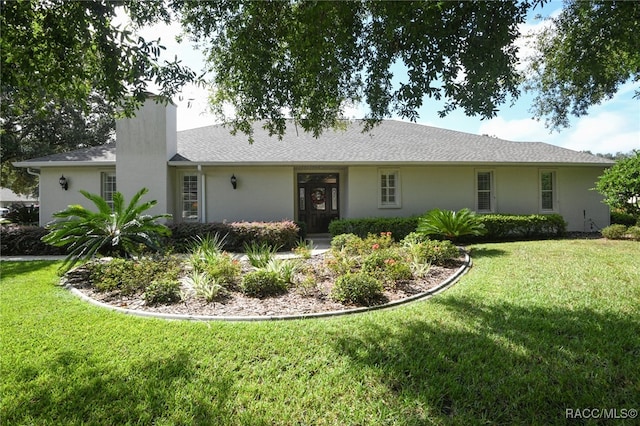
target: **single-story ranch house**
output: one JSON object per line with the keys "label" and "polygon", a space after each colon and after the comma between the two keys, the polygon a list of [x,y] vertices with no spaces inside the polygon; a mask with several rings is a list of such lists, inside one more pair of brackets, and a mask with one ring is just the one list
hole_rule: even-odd
{"label": "single-story ranch house", "polygon": [[80,189],[99,194],[109,200],[117,189],[128,199],[144,186],[150,190],[145,199],[158,200],[154,213],[172,213],[174,222],[273,221],[288,219],[306,222],[309,233],[326,233],[329,222],[336,218],[351,218],[418,215],[434,208],[455,210],[469,208],[479,213],[560,213],[568,223],[568,231],[590,231],[592,225],[603,227],[609,225],[609,210],[593,187],[597,179],[614,162],[591,155],[537,142],[515,142],[398,121],[385,121],[368,133],[362,133],[362,122],[349,122],[346,130],[327,131],[318,138],[297,130],[292,122],[282,140],[272,137],[258,124],[255,131],[255,143],[249,144],[246,134],[230,135],[229,128],[219,125],[176,132],[176,107],[148,100],[134,118],[117,120],[116,143],[14,163],[19,167],[27,167],[40,174],[40,225],[52,221],[52,214],[72,204],[94,206],[79,193]]}

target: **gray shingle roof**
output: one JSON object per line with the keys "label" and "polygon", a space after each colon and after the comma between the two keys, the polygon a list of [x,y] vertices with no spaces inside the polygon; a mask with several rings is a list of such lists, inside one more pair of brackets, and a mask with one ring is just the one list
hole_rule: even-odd
{"label": "gray shingle roof", "polygon": [[[336,165],[345,164],[409,164],[425,163],[438,164],[507,164],[524,163],[535,164],[612,165],[612,161],[591,155],[539,142],[516,142],[411,123],[389,120],[383,122],[368,133],[362,133],[362,121],[357,120],[348,124],[347,130],[328,130],[317,139],[288,122],[287,132],[282,140],[270,136],[259,124],[255,125],[254,143],[249,145],[247,136],[240,133],[234,136],[229,133],[229,128],[221,125],[204,127],[178,132],[178,154],[171,159],[171,164],[263,164]],[[115,144],[101,146],[33,159],[19,164],[25,167],[36,163],[40,166],[58,162],[73,163],[115,163]]]}
{"label": "gray shingle roof", "polygon": [[109,143],[104,145],[80,149],[64,153],[60,153],[42,157],[34,158],[23,162],[19,162],[15,164],[29,166],[30,163],[38,163],[38,165],[43,165],[47,163],[54,163],[53,166],[60,162],[79,163],[111,163],[115,164],[116,158],[116,151],[114,143]]}
{"label": "gray shingle roof", "polygon": [[285,163],[310,164],[441,163],[533,163],[612,164],[609,160],[539,142],[513,142],[487,136],[482,136],[400,121],[388,120],[383,122],[368,133],[362,133],[362,121],[358,120],[349,124],[346,130],[328,130],[317,139],[301,130],[297,132],[292,122],[288,123],[287,131],[282,140],[269,136],[267,131],[256,124],[253,144],[249,145],[246,134],[231,136],[228,129],[223,126],[210,126],[178,132],[178,154],[172,160],[177,162],[190,161],[196,163],[220,164],[235,163],[264,164]]}

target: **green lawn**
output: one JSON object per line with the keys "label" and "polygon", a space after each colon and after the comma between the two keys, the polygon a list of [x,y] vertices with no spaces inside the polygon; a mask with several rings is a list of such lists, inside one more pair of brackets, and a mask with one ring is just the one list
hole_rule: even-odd
{"label": "green lawn", "polygon": [[[566,409],[615,409],[619,410],[640,409],[640,243],[602,240],[564,240],[477,245],[472,247],[473,268],[458,284],[435,298],[391,310],[320,320],[242,323],[169,321],[134,317],[90,306],[56,285],[56,262],[2,263],[0,369],[0,424],[137,424],[358,425],[381,424],[565,424]],[[637,424],[638,419],[626,419],[614,424]]]}

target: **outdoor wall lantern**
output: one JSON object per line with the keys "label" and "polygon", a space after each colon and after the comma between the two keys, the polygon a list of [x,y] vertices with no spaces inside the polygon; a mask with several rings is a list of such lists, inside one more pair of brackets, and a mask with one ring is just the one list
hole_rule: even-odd
{"label": "outdoor wall lantern", "polygon": [[234,174],[233,173],[230,179],[231,184],[234,190],[237,188],[237,179]]}
{"label": "outdoor wall lantern", "polygon": [[67,178],[63,177],[65,176],[63,174],[59,179],[59,183],[62,189],[67,190],[68,190],[68,182]]}

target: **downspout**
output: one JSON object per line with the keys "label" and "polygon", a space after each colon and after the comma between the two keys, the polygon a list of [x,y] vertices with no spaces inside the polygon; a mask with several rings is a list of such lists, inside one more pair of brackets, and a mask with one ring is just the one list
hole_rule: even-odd
{"label": "downspout", "polygon": [[[41,191],[40,190],[40,175],[39,171],[32,170],[31,168],[27,167],[26,172],[30,175],[38,177],[38,203],[39,207],[41,205],[40,200]],[[42,209],[39,208],[39,224],[43,223],[41,215],[42,215]]]}
{"label": "downspout", "polygon": [[201,178],[201,191],[200,216],[201,214],[200,221],[202,223],[206,223],[206,176],[202,169],[202,165],[198,165],[198,173]]}

